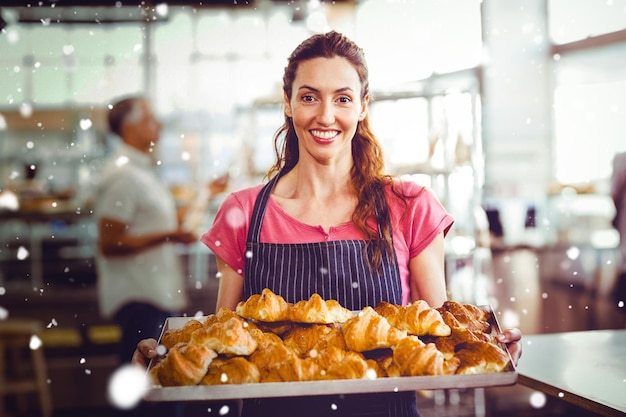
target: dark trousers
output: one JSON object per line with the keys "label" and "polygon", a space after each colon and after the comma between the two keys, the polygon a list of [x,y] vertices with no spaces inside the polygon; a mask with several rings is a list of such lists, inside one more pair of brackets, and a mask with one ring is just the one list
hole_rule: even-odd
{"label": "dark trousers", "polygon": [[154,338],[158,340],[162,330],[163,325],[167,317],[176,315],[176,313],[162,310],[150,304],[136,302],[132,302],[121,308],[114,316],[114,320],[120,327],[122,331],[122,338],[119,349],[120,364],[129,363],[135,350],[139,341],[148,338]]}

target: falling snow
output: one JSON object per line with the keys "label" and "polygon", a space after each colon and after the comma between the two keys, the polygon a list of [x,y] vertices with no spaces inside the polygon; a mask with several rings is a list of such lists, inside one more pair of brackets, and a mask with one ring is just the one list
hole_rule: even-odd
{"label": "falling snow", "polygon": [[[257,172],[273,151],[262,147],[251,126],[265,121],[256,119],[248,125],[240,114],[257,97],[270,97],[275,74],[265,74],[265,62],[254,67],[261,81],[249,76],[249,62],[261,63],[261,56],[277,59],[262,43],[237,44],[237,36],[223,43],[224,51],[213,51],[211,42],[194,42],[193,48],[168,34],[167,22],[184,26],[189,20],[177,20],[176,11],[188,18],[209,12],[178,10],[161,2],[148,12],[151,19],[160,21],[154,44],[148,48],[144,31],[127,30],[130,25],[105,25],[99,14],[87,28],[61,29],[58,18],[40,17],[26,29],[18,23],[16,13],[3,7],[2,16],[9,23],[0,34],[1,47],[11,51],[2,67],[7,83],[2,86],[0,121],[0,246],[0,321],[28,312],[39,314],[47,333],[30,338],[29,349],[56,349],[45,344],[57,331],[78,330],[82,339],[92,324],[102,322],[91,296],[95,286],[93,254],[97,235],[95,226],[83,218],[91,213],[89,188],[100,170],[103,155],[111,149],[99,116],[92,112],[95,103],[105,103],[111,95],[146,85],[136,63],[150,52],[160,62],[155,71],[156,100],[168,119],[162,143],[170,152],[159,154],[157,164],[173,183],[186,174],[198,182],[229,171],[239,187],[251,165]],[[462,275],[454,265],[447,275],[452,284],[465,277],[482,277],[477,292],[495,309],[503,327],[519,327],[527,333],[577,330],[582,326],[624,327],[625,300],[609,299],[610,279],[619,270],[619,261],[609,253],[618,238],[612,229],[583,239],[589,215],[578,218],[569,206],[579,194],[571,188],[547,197],[557,206],[554,213],[539,213],[536,230],[527,230],[530,249],[539,235],[536,258],[529,260],[516,251],[493,252],[483,266],[468,261],[470,273]],[[575,141],[576,131],[581,131],[582,141],[565,144],[554,138],[555,153],[564,146],[584,153],[587,145],[602,155],[581,168],[577,158],[551,161],[559,175],[586,175],[581,182],[603,189],[594,179],[608,176],[609,166],[594,160],[609,160],[600,150],[610,147],[603,141],[611,133],[625,130],[601,126],[613,116],[624,121],[624,100],[604,104],[600,110],[589,108],[604,97],[565,85],[556,97],[555,111],[559,111],[558,98],[566,100],[571,129],[556,125]],[[424,69],[433,74],[435,62],[458,55],[438,52],[437,36],[445,36],[434,27],[427,37],[419,31],[405,38],[407,48],[433,47],[424,54],[402,54],[408,57],[430,57],[399,66],[396,54],[390,60],[384,42],[369,40],[366,49],[371,60],[372,86],[384,86],[397,77],[380,76],[386,65],[410,70],[410,82]],[[146,374],[133,368],[119,368],[110,376],[108,394],[112,404],[121,409],[135,408],[147,388]],[[14,186],[25,180],[22,164],[40,172],[37,177],[53,195],[39,202],[47,220],[32,225],[10,215],[21,215],[26,203]],[[205,273],[205,252],[190,253],[189,290],[203,297],[213,296],[215,281]],[[319,2],[313,2],[314,10],[288,38],[301,37],[301,30],[325,31],[329,24]],[[522,53],[545,46],[547,36],[535,22],[524,22],[517,28],[529,39]],[[463,234],[463,208],[459,211],[450,242],[456,253],[470,253],[475,243],[473,237],[453,236]],[[525,193],[530,185],[510,185],[506,177],[501,184],[489,184],[498,198],[513,199]],[[92,363],[87,351],[72,356],[88,379],[102,379],[101,370]],[[57,106],[57,102],[72,108],[65,120],[41,120],[41,109]],[[522,113],[506,120],[518,122],[517,128],[538,129],[542,115]],[[226,213],[227,223],[235,230],[246,226],[246,213],[235,208]],[[517,161],[527,152],[530,160],[543,155],[531,145],[521,153],[517,148],[505,151],[505,158]],[[557,37],[566,38],[585,29],[580,19],[558,28]],[[527,401],[534,409],[546,408],[546,394],[532,391]],[[32,127],[28,134],[12,132],[13,117]],[[294,21],[291,13],[274,15],[275,28]],[[552,55],[550,66],[568,65],[566,52]],[[39,302],[50,303],[58,297],[64,305],[52,311],[42,311]],[[184,62],[183,77],[169,77],[176,61]],[[524,64],[536,71],[546,71],[546,67],[534,57]],[[194,20],[194,32],[208,32],[202,19]],[[497,38],[505,36],[505,27],[486,28]],[[231,24],[247,22],[234,11],[227,19]],[[534,160],[522,175],[534,182]],[[108,36],[127,39],[119,51]],[[487,72],[490,78],[511,79],[512,74]],[[287,2],[289,12],[306,12],[294,2]],[[179,55],[175,60],[163,59],[163,49]],[[64,301],[72,290],[85,300]],[[230,73],[220,73],[220,61],[227,60]],[[459,30],[445,30],[446,21],[440,23],[447,39]],[[399,5],[420,2],[396,2],[400,20],[405,14]],[[56,34],[49,39],[32,36],[36,32]],[[218,409],[219,416],[233,411],[227,405]],[[123,156],[115,162],[121,168],[129,162]],[[246,63],[246,69],[236,70],[237,59]],[[282,109],[275,109],[271,117],[283,117]],[[48,380],[50,386],[59,383],[56,374]],[[277,126],[272,125],[262,136],[270,136]],[[194,310],[194,317],[205,316],[205,310]],[[124,1],[117,1],[114,8],[125,9]],[[617,10],[615,0],[602,3]],[[156,353],[164,356],[166,349],[160,344]],[[320,266],[320,274],[327,276],[330,270]],[[54,265],[41,262],[56,256]],[[69,213],[81,219],[64,220]],[[488,50],[477,54],[488,60]],[[562,252],[547,254],[554,246]],[[562,238],[574,234],[573,243]],[[386,17],[368,10],[379,20]],[[448,179],[453,183],[459,178],[452,174]],[[77,193],[68,202],[66,193]],[[182,127],[171,121],[180,117]],[[488,148],[507,148],[505,143]],[[214,211],[220,199],[211,202]],[[214,70],[219,76],[205,77]],[[247,159],[240,158],[244,147]],[[55,2],[45,8],[55,10]],[[439,188],[439,178],[431,186]],[[578,14],[570,6],[568,13]],[[453,200],[458,193],[447,194]],[[604,207],[590,207],[593,212]],[[282,44],[284,36],[274,43]]]}

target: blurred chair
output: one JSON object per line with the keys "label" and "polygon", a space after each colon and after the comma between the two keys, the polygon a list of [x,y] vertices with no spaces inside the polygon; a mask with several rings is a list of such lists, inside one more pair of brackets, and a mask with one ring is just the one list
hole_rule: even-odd
{"label": "blurred chair", "polygon": [[[46,364],[40,337],[43,327],[40,321],[23,318],[10,318],[5,320],[0,320],[0,415],[7,415],[6,404],[6,397],[10,395],[16,396],[16,407],[24,407],[24,394],[33,393],[37,394],[42,417],[52,417],[53,412],[50,391],[47,380]],[[29,352],[28,356],[24,352]]]}

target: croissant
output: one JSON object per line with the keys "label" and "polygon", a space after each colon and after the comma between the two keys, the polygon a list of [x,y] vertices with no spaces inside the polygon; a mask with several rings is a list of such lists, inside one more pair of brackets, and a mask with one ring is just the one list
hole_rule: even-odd
{"label": "croissant", "polygon": [[181,386],[194,385],[198,384],[205,375],[211,362],[217,355],[214,351],[205,346],[188,343],[179,343],[170,349],[164,359],[153,368],[159,382],[163,386]]}
{"label": "croissant", "polygon": [[443,354],[431,343],[426,344],[414,336],[409,336],[397,343],[393,353],[393,357],[400,371],[401,375],[406,376],[439,375],[453,374],[458,366],[458,360],[453,358],[449,361],[446,361]]}
{"label": "croissant", "polygon": [[343,307],[335,300],[323,300],[319,294],[315,293],[307,300],[302,300],[293,305],[290,310],[290,321],[297,323],[318,323],[322,324],[339,323],[343,323],[352,316],[351,311]]}
{"label": "croissant", "polygon": [[319,368],[321,372],[324,372],[333,365],[342,361],[349,352],[345,349],[334,345],[328,345],[322,349],[312,349],[307,353],[307,357],[311,358],[315,362]]}
{"label": "croissant", "polygon": [[388,320],[392,317],[394,317],[399,314],[401,307],[400,305],[395,304],[385,301],[380,301],[374,308],[375,311],[382,316],[388,319]]}
{"label": "croissant", "polygon": [[283,344],[282,339],[277,335],[271,332],[266,332],[259,328],[252,328],[249,332],[252,337],[257,343],[257,350],[267,349],[269,346],[277,344]]}
{"label": "croissant", "polygon": [[506,368],[510,361],[508,353],[503,349],[493,343],[478,341],[469,341],[458,345],[455,358],[459,360],[459,366],[456,372],[458,374],[479,374],[501,372]]}
{"label": "croissant", "polygon": [[316,362],[311,358],[301,358],[294,354],[293,353],[279,362],[275,363],[270,367],[266,376],[266,381],[280,381],[284,382],[303,381],[308,381],[321,379],[322,372]]}
{"label": "croissant", "polygon": [[210,315],[206,317],[204,321],[204,325],[208,327],[216,323],[223,323],[232,318],[237,318],[241,319],[241,316],[237,315],[234,311],[224,307],[222,307],[214,314]]}
{"label": "croissant", "polygon": [[[278,338],[278,343],[271,343],[268,338],[266,345],[261,349],[257,349],[250,357],[250,362],[256,365],[260,372],[260,382],[276,382],[305,381],[319,379],[320,369],[313,358],[302,358],[297,355],[295,351],[288,347]],[[276,336],[270,333],[270,337]]]}
{"label": "croissant", "polygon": [[377,370],[378,366],[375,362],[366,360],[363,355],[355,352],[347,352],[340,362],[336,362],[329,366],[324,375],[324,379],[361,379],[366,378],[375,379],[378,374]]}
{"label": "croissant", "polygon": [[377,313],[372,307],[366,306],[356,316],[349,319],[343,324],[343,332],[346,345],[349,349],[358,352],[363,352],[377,349],[390,347],[396,344],[400,340],[407,336],[406,330],[401,330],[391,326],[386,318]]}
{"label": "croissant", "polygon": [[455,355],[456,347],[462,343],[473,341],[489,341],[488,336],[480,332],[473,332],[467,328],[459,327],[452,327],[450,336],[435,338],[434,343],[438,350],[442,352],[447,359],[449,359]]}
{"label": "croissant", "polygon": [[400,369],[398,365],[395,361],[393,357],[393,351],[389,350],[386,354],[376,357],[375,359],[381,372],[381,376],[386,377],[400,377],[401,375]]}
{"label": "croissant", "polygon": [[424,300],[419,300],[407,306],[395,306],[396,308],[391,308],[387,305],[383,305],[379,307],[380,314],[387,318],[391,325],[407,331],[408,334],[420,336],[430,335],[435,336],[446,336],[450,334],[450,328],[443,320],[439,311],[433,308]]}
{"label": "croissant", "polygon": [[260,381],[260,373],[257,367],[242,356],[237,356],[229,359],[221,358],[217,358],[212,361],[205,376],[201,380],[199,385],[212,385],[233,384],[256,383]]}
{"label": "croissant", "polygon": [[289,316],[290,304],[285,301],[283,297],[274,293],[266,287],[261,294],[253,294],[245,301],[239,302],[236,307],[236,313],[245,318],[265,322],[276,322],[288,320]]}
{"label": "croissant", "polygon": [[190,341],[192,333],[198,329],[202,328],[203,324],[199,320],[191,319],[184,324],[183,327],[176,329],[169,329],[163,332],[161,339],[161,344],[167,348],[167,349],[171,349],[175,344],[182,342],[186,343]]}
{"label": "croissant", "polygon": [[491,326],[488,321],[489,317],[489,313],[488,312],[470,304],[463,304],[453,301],[445,301],[438,310],[442,315],[446,311],[450,312],[455,317],[454,325],[467,328],[473,331],[487,332]]}
{"label": "croissant", "polygon": [[334,325],[315,324],[311,325],[304,325],[295,327],[282,337],[285,344],[293,349],[301,356],[307,355],[311,350],[315,350],[319,351],[327,348],[329,344],[345,349],[345,343],[339,325]]}
{"label": "croissant", "polygon": [[276,364],[292,356],[298,356],[291,348],[287,347],[279,337],[272,333],[262,333],[262,336],[253,330],[251,333],[255,340],[259,340],[258,347],[250,356],[249,360],[256,365],[260,372],[263,380],[264,373],[266,373]]}
{"label": "croissant", "polygon": [[257,347],[257,343],[246,328],[247,324],[240,318],[234,316],[223,322],[217,321],[194,332],[191,339],[191,343],[207,346],[212,349],[221,354],[244,355],[250,355]]}

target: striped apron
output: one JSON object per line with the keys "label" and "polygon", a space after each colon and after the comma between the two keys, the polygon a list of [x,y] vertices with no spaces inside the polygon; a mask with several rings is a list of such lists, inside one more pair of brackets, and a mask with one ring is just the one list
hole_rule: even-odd
{"label": "striped apron", "polygon": [[[266,206],[279,175],[272,179],[261,191],[256,201],[247,238],[244,280],[244,298],[268,288],[292,304],[317,293],[324,299],[334,299],[350,310],[359,310],[366,306],[374,306],[383,300],[400,305],[402,300],[401,282],[397,260],[391,260],[384,250],[381,272],[372,271],[364,255],[365,240],[328,241],[302,244],[277,244],[260,242],[261,228]],[[348,416],[413,417],[417,416],[415,391],[409,392],[337,395],[254,399],[243,401],[242,417],[315,416]]]}

